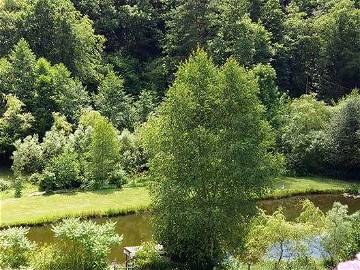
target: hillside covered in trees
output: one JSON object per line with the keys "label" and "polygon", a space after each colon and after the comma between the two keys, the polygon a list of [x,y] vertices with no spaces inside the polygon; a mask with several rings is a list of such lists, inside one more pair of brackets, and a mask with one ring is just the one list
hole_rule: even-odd
{"label": "hillside covered in trees", "polygon": [[[158,106],[173,83],[178,66],[199,48],[205,50],[216,65],[223,65],[230,56],[253,74],[257,81],[259,89],[258,96],[265,108],[266,117],[276,134],[276,149],[285,155],[287,172],[303,174],[326,174],[359,179],[360,171],[360,97],[356,89],[360,83],[360,3],[356,0],[222,0],[178,0],[105,0],[5,0],[1,2],[0,19],[0,89],[1,93],[0,110],[0,150],[1,162],[5,164],[18,163],[22,140],[29,135],[36,136],[37,143],[46,142],[46,133],[54,124],[54,113],[59,115],[75,130],[81,122],[81,116],[86,111],[95,110],[108,119],[117,132],[134,132]],[[147,162],[143,152],[142,157],[132,157]],[[23,143],[30,143],[28,138]]]}
{"label": "hillside covered in trees", "polygon": [[[0,190],[1,200],[0,231],[0,268],[35,270],[60,269],[109,270],[113,248],[128,240],[119,235],[115,223],[69,219],[31,233],[31,229],[16,226],[48,223],[71,217],[105,217],[135,213],[140,215],[123,217],[120,230],[127,229],[133,245],[152,239],[137,249],[133,269],[146,270],[200,270],[287,269],[314,270],[332,269],[342,261],[352,259],[360,250],[360,0],[0,0]],[[321,249],[314,258],[313,244]],[[32,240],[35,234],[41,235],[41,241]],[[44,246],[42,239],[52,237]],[[360,264],[360,253],[354,262]],[[113,261],[111,269],[120,266]],[[283,203],[292,209],[282,208]]]}

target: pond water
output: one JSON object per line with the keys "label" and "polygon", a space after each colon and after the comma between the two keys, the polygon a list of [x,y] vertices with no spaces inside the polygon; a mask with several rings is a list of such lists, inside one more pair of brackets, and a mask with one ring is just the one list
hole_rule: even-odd
{"label": "pond water", "polygon": [[[107,218],[98,218],[94,219],[96,222],[101,223],[108,221],[116,222],[116,232],[123,235],[124,237],[121,247],[112,248],[109,258],[111,261],[115,260],[119,263],[124,262],[125,258],[123,251],[123,246],[132,246],[139,245],[144,241],[150,240],[152,236],[152,231],[150,219],[150,215],[147,213],[132,215]],[[356,199],[346,198],[341,195],[335,194],[323,194],[321,195],[295,196],[289,198],[269,200],[258,202],[259,207],[270,213],[276,210],[279,206],[283,207],[286,216],[291,219],[297,217],[300,212],[300,201],[307,198],[314,202],[314,204],[324,211],[331,209],[333,203],[337,201],[348,205],[351,213],[360,210],[360,199]],[[46,243],[50,243],[54,240],[54,236],[51,230],[51,225],[31,227],[28,235],[29,239],[38,243],[39,244]]]}

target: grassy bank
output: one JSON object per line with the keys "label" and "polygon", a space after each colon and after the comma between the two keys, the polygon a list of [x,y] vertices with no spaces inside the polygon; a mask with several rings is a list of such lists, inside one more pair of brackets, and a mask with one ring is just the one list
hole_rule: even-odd
{"label": "grassy bank", "polygon": [[147,188],[125,188],[121,190],[109,190],[67,193],[57,194],[46,196],[47,195],[37,196],[29,196],[25,195],[21,198],[9,198],[1,200],[0,226],[15,225],[28,225],[49,222],[66,217],[75,216],[96,216],[109,215],[126,214],[147,209],[150,203],[150,197]]}
{"label": "grassy bank", "polygon": [[[46,195],[32,196],[36,190],[35,186],[28,184],[24,188],[22,198],[13,198],[14,192],[12,189],[1,192],[0,226],[17,225],[26,225],[50,222],[66,217],[73,216],[98,216],[124,214],[145,210],[150,206],[150,197],[148,191],[145,187],[128,187],[121,190],[117,190],[111,189],[98,191],[74,192]],[[299,194],[324,193],[336,193],[343,192],[353,186],[354,182],[349,182],[321,177],[282,177],[277,183],[277,187],[267,198],[274,198],[287,197]],[[7,177],[12,177],[7,173]]]}
{"label": "grassy bank", "polygon": [[341,193],[346,191],[356,185],[360,189],[360,183],[358,182],[345,181],[341,180],[323,177],[283,177],[279,179],[276,185],[276,189],[270,194],[269,194],[268,198],[279,198],[288,197],[296,195],[307,194],[318,194]]}

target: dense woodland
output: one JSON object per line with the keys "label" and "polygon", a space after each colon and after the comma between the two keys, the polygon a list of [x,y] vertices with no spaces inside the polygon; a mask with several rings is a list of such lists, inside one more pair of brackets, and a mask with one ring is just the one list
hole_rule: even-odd
{"label": "dense woodland", "polygon": [[[345,206],[337,205],[326,214],[308,202],[304,202],[302,215],[295,221],[287,222],[280,209],[272,215],[261,213],[254,220],[250,219],[257,213],[255,202],[270,191],[279,175],[322,175],[360,181],[360,91],[360,0],[2,0],[0,11],[0,166],[11,168],[14,173],[15,196],[20,197],[24,182],[30,182],[42,191],[51,192],[56,190],[118,188],[135,175],[146,175],[150,180],[155,240],[164,245],[171,260],[189,269],[210,269],[223,263],[229,252],[250,266],[258,262],[272,244],[288,240],[300,245],[306,236],[318,231],[330,257],[328,265],[333,266],[341,260],[350,258],[359,247],[359,212],[350,216]],[[111,244],[121,242],[111,224],[98,227],[94,224],[71,220],[54,227],[59,243],[38,252],[50,263],[46,267],[34,257],[34,269],[53,269],[51,263],[59,263],[56,269],[70,269],[81,259],[85,269],[107,269],[106,256]],[[16,239],[16,235],[22,236],[24,252],[32,249],[25,237],[26,229],[3,230],[2,239]],[[305,256],[301,267],[288,269],[317,269],[317,263]],[[70,255],[63,239],[71,239],[73,247],[81,248],[82,253]],[[273,269],[281,269],[281,257]],[[259,232],[264,232],[262,242],[257,239]],[[75,232],[83,232],[84,239]]]}
{"label": "dense woodland", "polygon": [[[89,0],[40,0],[36,1],[4,0],[0,12],[0,85],[1,93],[0,114],[0,150],[2,163],[10,164],[15,160],[14,167],[25,173],[41,171],[60,150],[41,149],[39,153],[21,154],[22,150],[36,152],[35,148],[45,148],[53,135],[56,143],[61,144],[61,139],[57,138],[84,128],[80,116],[88,111],[96,110],[110,122],[117,134],[123,133],[129,143],[124,151],[129,155],[122,165],[133,171],[146,169],[146,155],[136,145],[136,136],[132,134],[165,97],[169,86],[173,84],[177,67],[199,48],[206,51],[216,65],[223,65],[230,56],[256,77],[259,89],[258,96],[265,108],[266,116],[276,134],[276,150],[284,154],[287,172],[301,174],[326,174],[359,179],[360,155],[360,98],[356,90],[360,82],[360,21],[359,0],[298,0],[288,1],[268,0],[225,0],[174,1],[162,0],[105,1]],[[38,168],[22,168],[31,155],[40,157]],[[58,128],[53,113],[69,124],[69,128]]]}

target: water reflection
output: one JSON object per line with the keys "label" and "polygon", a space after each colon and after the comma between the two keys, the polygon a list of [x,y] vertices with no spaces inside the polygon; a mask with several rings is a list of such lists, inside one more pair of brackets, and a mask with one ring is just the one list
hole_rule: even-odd
{"label": "water reflection", "polygon": [[[119,234],[123,234],[124,238],[121,246],[112,249],[109,260],[115,260],[118,262],[124,262],[123,247],[126,246],[133,246],[141,244],[144,241],[150,240],[152,236],[152,231],[150,219],[150,216],[147,212],[142,214],[107,218],[98,218],[94,219],[97,223],[102,223],[109,220],[117,223],[116,228],[116,232]],[[308,198],[323,211],[327,211],[332,208],[333,202],[338,201],[349,206],[350,213],[360,210],[360,199],[356,200],[350,198],[346,198],[341,195],[333,194],[331,195],[324,194],[320,195],[298,196],[282,199],[260,201],[257,205],[269,213],[273,212],[280,206],[282,206],[284,210],[284,214],[290,219],[296,218],[299,214],[301,210],[300,201]],[[43,243],[51,243],[54,239],[50,224],[45,226],[32,227],[29,232],[29,239],[40,244]]]}

